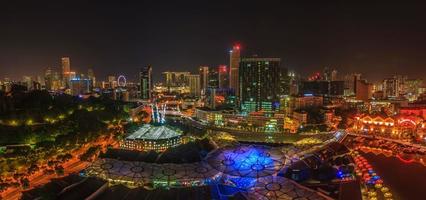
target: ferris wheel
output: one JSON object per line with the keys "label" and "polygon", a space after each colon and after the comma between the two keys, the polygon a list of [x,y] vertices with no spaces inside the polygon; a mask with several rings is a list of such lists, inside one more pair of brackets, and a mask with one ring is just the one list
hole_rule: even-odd
{"label": "ferris wheel", "polygon": [[118,75],[117,82],[118,86],[121,87],[125,87],[126,85],[126,79],[124,75],[120,75],[119,77]]}

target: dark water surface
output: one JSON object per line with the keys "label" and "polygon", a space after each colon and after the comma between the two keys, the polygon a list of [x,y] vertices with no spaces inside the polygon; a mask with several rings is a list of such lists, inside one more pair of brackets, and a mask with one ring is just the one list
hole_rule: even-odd
{"label": "dark water surface", "polygon": [[402,161],[395,157],[387,157],[383,155],[376,155],[372,153],[361,153],[368,161],[372,166],[373,168],[382,179],[385,186],[389,187],[390,191],[393,195],[394,199],[405,200],[426,200],[426,167],[418,163],[406,163]]}

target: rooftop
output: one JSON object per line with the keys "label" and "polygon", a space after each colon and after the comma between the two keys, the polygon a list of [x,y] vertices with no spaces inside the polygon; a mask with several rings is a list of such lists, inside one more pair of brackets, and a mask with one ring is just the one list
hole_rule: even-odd
{"label": "rooftop", "polygon": [[132,134],[125,138],[128,140],[137,140],[135,139],[144,140],[156,140],[167,139],[180,136],[182,134],[177,131],[172,129],[167,126],[158,126],[146,124]]}

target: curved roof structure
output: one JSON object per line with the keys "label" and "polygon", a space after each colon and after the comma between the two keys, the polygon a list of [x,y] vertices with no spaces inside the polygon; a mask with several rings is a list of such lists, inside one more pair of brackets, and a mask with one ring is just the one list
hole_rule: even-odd
{"label": "curved roof structure", "polygon": [[147,124],[143,126],[138,130],[133,133],[127,137],[126,138],[126,139],[131,140],[138,140],[136,139],[143,140],[157,140],[168,139],[176,137],[181,136],[181,133],[176,130],[172,129],[167,126],[163,125],[162,126],[158,126]]}
{"label": "curved roof structure", "polygon": [[117,182],[130,183],[134,185],[138,185],[157,184],[168,187],[176,187],[183,186],[190,184],[198,183],[202,185],[214,178],[220,173],[211,167],[206,162],[201,162],[185,164],[173,164],[169,163],[165,164],[160,164],[140,162],[122,161],[114,159],[99,159],[86,169],[86,174],[90,176],[95,176]]}
{"label": "curved roof structure", "polygon": [[162,164],[139,162],[122,161],[114,159],[99,159],[86,169],[86,175],[91,176],[96,176],[108,180],[113,183],[124,183],[129,186],[145,186],[150,185],[170,188],[175,187],[185,187],[207,185],[220,183],[238,188],[251,199],[303,199],[314,200],[331,199],[316,192],[300,185],[284,177],[277,176],[278,171],[285,165],[285,155],[280,148],[274,148],[256,145],[237,145],[239,146],[221,148],[209,153],[203,161],[194,163],[178,164],[174,164],[168,163]]}
{"label": "curved roof structure", "polygon": [[241,177],[260,178],[258,177],[270,176],[277,173],[283,166],[283,162],[280,160],[286,160],[277,155],[280,152],[272,153],[271,149],[263,146],[243,145],[235,147],[226,147],[215,151],[209,154],[206,159],[209,164],[214,168],[219,171],[223,172],[225,174],[233,176]]}
{"label": "curved roof structure", "polygon": [[249,199],[264,200],[285,200],[296,199],[317,200],[321,200],[332,199],[325,196],[315,191],[308,188],[302,186],[286,178],[278,176],[270,176],[268,177],[261,178],[256,181],[256,185],[249,190],[248,195]]}

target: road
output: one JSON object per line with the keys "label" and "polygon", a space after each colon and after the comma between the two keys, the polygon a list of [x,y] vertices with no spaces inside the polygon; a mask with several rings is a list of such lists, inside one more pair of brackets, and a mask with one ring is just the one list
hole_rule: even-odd
{"label": "road", "polygon": [[[64,168],[64,176],[80,171],[87,167],[91,163],[87,162],[80,161],[79,156],[87,150],[91,146],[101,145],[105,148],[109,144],[119,145],[113,141],[107,140],[98,140],[90,145],[86,145],[81,148],[71,153],[75,156],[72,159],[62,165]],[[39,172],[41,174],[32,175],[34,176],[29,177],[30,185],[29,189],[31,189],[43,185],[47,183],[52,179],[62,177],[55,174],[46,174]],[[19,199],[22,194],[23,190],[20,188],[12,188],[0,194],[3,199],[8,200],[14,200]]]}
{"label": "road", "polygon": [[[74,157],[70,160],[62,164],[64,168],[64,176],[80,171],[87,167],[91,163],[80,161],[79,156],[85,152],[91,147],[99,145],[101,146],[103,151],[105,151],[108,145],[112,145],[114,147],[118,147],[119,144],[117,140],[116,142],[111,135],[107,136],[101,137],[95,141],[89,144],[85,144],[80,148],[71,152]],[[29,177],[28,177],[30,184],[29,190],[47,183],[53,178],[61,177],[54,174],[49,175],[42,172],[39,172]],[[22,194],[23,189],[19,188],[9,188],[9,189],[0,193],[0,199],[12,200],[19,199]]]}
{"label": "road", "polygon": [[[58,176],[55,174],[51,174],[49,175],[45,174],[41,174],[37,176],[36,176],[30,180],[30,188],[35,188],[35,187],[43,185],[49,182],[51,179],[60,177],[67,176],[70,174],[78,172],[86,168],[90,163],[77,160],[76,161],[69,164],[68,165],[65,169],[64,174],[63,176]],[[6,200],[16,200],[20,198],[22,194],[23,190],[19,188],[13,188],[12,190],[8,191],[8,192],[3,198]]]}

